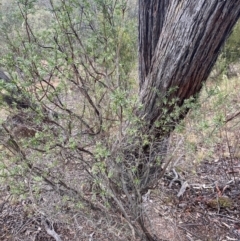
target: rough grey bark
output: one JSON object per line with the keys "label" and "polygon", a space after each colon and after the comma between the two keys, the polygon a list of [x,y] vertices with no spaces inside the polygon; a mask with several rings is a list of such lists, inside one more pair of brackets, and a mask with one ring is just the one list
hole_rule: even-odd
{"label": "rough grey bark", "polygon": [[150,126],[163,115],[162,110],[163,104],[160,99],[172,88],[177,88],[176,93],[168,98],[176,97],[179,98],[178,104],[182,105],[185,100],[199,92],[203,82],[207,79],[213,66],[217,59],[220,50],[240,16],[240,4],[239,0],[200,0],[196,1],[188,0],[176,0],[172,1],[164,0],[139,0],[139,67],[140,89],[140,99],[144,106],[143,110],[141,114],[150,125]]}
{"label": "rough grey bark", "polygon": [[144,81],[145,77],[149,72],[151,64],[151,59],[153,55],[160,36],[164,21],[169,0],[161,0],[163,1],[155,0],[150,1],[146,1],[143,3],[139,2],[139,37],[139,62],[140,72],[139,70],[140,78],[140,88]]}

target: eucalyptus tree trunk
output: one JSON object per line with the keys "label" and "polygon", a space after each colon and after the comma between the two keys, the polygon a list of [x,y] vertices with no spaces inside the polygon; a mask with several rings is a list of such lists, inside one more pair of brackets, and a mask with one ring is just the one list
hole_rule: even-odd
{"label": "eucalyptus tree trunk", "polygon": [[[167,151],[167,144],[169,135],[178,121],[186,116],[189,107],[188,106],[175,113],[176,106],[182,107],[185,100],[195,96],[201,89],[203,83],[208,77],[213,66],[216,61],[221,49],[235,24],[240,16],[240,4],[239,0],[199,0],[195,1],[191,0],[175,0],[171,1],[167,0],[139,0],[139,97],[142,104],[143,108],[137,113],[141,119],[145,121],[144,127],[140,130],[141,134],[150,133],[148,142],[142,144],[143,148],[142,152],[145,160],[143,164],[139,165],[143,184],[148,184],[149,180],[154,181],[153,175],[157,178],[161,177],[163,172],[159,173],[159,167],[153,164],[158,158],[165,159]],[[139,154],[134,155],[139,158]],[[146,165],[147,162],[151,164]]]}
{"label": "eucalyptus tree trunk", "polygon": [[[137,114],[147,123],[143,132],[147,130],[151,132],[152,143],[144,146],[143,153],[147,164],[142,164],[137,167],[140,174],[141,172],[142,190],[148,187],[148,183],[162,176],[164,169],[159,171],[159,166],[149,159],[156,160],[160,156],[164,157],[166,150],[166,144],[169,135],[178,121],[185,116],[188,110],[187,108],[173,119],[169,117],[174,114],[175,103],[181,107],[186,100],[195,95],[201,90],[202,84],[208,77],[213,66],[216,61],[221,49],[235,24],[240,16],[240,0],[164,0],[139,0],[139,89],[140,100],[143,107]],[[146,240],[155,240],[153,236],[143,229],[146,236]],[[166,159],[165,169],[171,159]],[[140,219],[139,222],[144,228],[144,221]],[[163,124],[170,128],[164,128]]]}
{"label": "eucalyptus tree trunk", "polygon": [[[173,109],[170,105],[166,105],[166,97],[168,102],[173,98],[178,99],[177,103],[180,107],[185,100],[199,92],[203,82],[207,79],[223,45],[240,16],[240,4],[239,0],[199,0],[195,1],[189,0],[176,0],[172,1],[166,0],[139,0],[139,73],[140,99],[144,107],[140,114],[147,122],[151,128],[157,120],[161,119],[163,114],[162,107],[167,108],[167,114],[171,114]],[[167,92],[172,89],[176,89],[174,93],[168,95]],[[170,130],[163,135],[169,135]],[[186,113],[178,118],[183,118]],[[165,97],[165,102],[163,103],[163,97]]]}

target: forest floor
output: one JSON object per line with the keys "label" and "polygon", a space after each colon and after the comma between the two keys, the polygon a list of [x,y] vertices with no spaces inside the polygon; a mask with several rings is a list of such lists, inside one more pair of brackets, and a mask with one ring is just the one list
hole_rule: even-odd
{"label": "forest floor", "polygon": [[[179,131],[175,131],[171,137],[169,150],[177,149],[173,161],[168,168],[166,175],[159,182],[157,187],[145,194],[143,204],[146,208],[146,212],[151,224],[148,229],[155,233],[157,240],[166,241],[231,241],[240,241],[240,116],[239,112],[240,106],[239,77],[235,77],[230,80],[224,79],[219,83],[211,81],[204,88],[200,97],[199,108],[190,112],[184,122],[184,128]],[[31,210],[32,204],[29,200],[12,200],[6,190],[0,190],[0,241],[17,240],[52,241],[56,240],[47,233],[52,230],[61,237],[62,241],[67,240],[86,240],[90,241],[99,240],[94,234],[94,229],[86,231],[81,218],[75,215],[72,224],[60,220],[51,224],[49,220],[42,220],[42,214]],[[85,230],[87,237],[79,239],[77,235]],[[104,240],[110,240],[109,236]]]}
{"label": "forest floor", "polygon": [[[196,169],[195,175],[189,175],[185,172],[177,173],[170,172],[160,181],[157,189],[151,190],[144,203],[148,217],[153,225],[148,229],[152,229],[158,239],[162,241],[188,240],[193,241],[217,241],[240,240],[240,158],[231,159],[227,158],[216,160],[204,160]],[[39,241],[46,240],[56,240],[47,234],[45,224],[41,218],[41,214],[37,213],[29,213],[29,208],[32,205],[26,201],[21,201],[14,203],[6,201],[0,207],[0,240],[22,240],[26,241],[34,240]],[[85,239],[78,239],[78,233],[81,229],[77,231],[75,223],[72,225],[59,221],[53,224],[56,233],[60,235],[62,240],[99,240],[89,237],[95,233],[93,229]],[[181,197],[177,196],[183,184],[188,186]],[[175,175],[179,176],[174,180]],[[233,171],[231,167],[235,167]]]}
{"label": "forest floor", "polygon": [[[173,176],[170,179],[167,174],[161,182],[158,191],[154,190],[153,194],[149,198],[149,208],[150,218],[155,225],[156,236],[161,237],[161,240],[168,240],[215,241],[240,240],[240,158],[227,158],[215,160],[203,160],[201,164],[195,168],[195,174],[185,172],[177,173],[174,169],[168,174]],[[184,185],[186,189],[182,195],[178,197],[181,193],[179,192]],[[175,182],[173,181],[176,176]]]}

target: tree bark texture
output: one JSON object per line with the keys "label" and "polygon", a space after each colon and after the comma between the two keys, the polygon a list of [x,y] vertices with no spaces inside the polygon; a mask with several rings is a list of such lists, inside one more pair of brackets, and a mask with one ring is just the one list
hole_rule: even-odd
{"label": "tree bark texture", "polygon": [[167,98],[177,97],[179,99],[178,104],[181,106],[185,100],[199,92],[203,82],[207,79],[223,45],[240,16],[240,0],[199,0],[195,1],[191,0],[176,0],[172,1],[164,0],[139,0],[139,73],[140,99],[144,107],[140,115],[151,125],[163,115],[162,110],[163,104],[161,100],[171,88],[177,88],[173,96]]}
{"label": "tree bark texture", "polygon": [[169,0],[161,0],[163,1],[155,0],[148,1],[140,1],[139,6],[139,62],[140,72],[139,70],[140,76],[140,88],[144,80],[149,71],[151,63],[151,59],[153,55],[160,36],[164,21]]}

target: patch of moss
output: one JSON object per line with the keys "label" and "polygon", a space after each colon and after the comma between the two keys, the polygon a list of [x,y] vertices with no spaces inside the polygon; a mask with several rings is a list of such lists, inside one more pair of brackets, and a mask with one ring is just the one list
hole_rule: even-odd
{"label": "patch of moss", "polygon": [[233,200],[226,196],[222,196],[214,199],[211,199],[211,200],[207,202],[207,205],[213,208],[231,208],[233,205]]}

